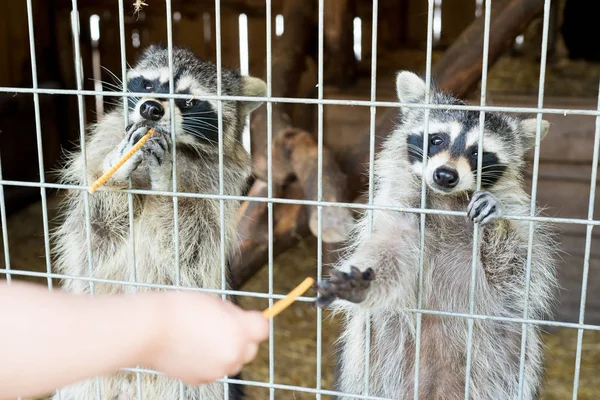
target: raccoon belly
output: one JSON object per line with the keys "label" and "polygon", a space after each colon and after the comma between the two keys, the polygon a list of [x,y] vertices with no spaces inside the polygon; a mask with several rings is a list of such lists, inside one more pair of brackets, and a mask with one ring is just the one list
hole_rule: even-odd
{"label": "raccoon belly", "polygon": [[[414,327],[407,323],[407,316],[400,313],[388,313],[384,315],[372,315],[371,324],[371,337],[369,357],[369,395],[397,399],[413,399],[414,395],[416,343],[413,332]],[[422,315],[419,366],[419,398],[452,400],[464,398],[464,362],[464,358],[450,345],[450,341],[439,327],[432,316]],[[343,335],[339,364],[338,391],[349,394],[346,396],[339,396],[338,400],[349,400],[354,398],[350,394],[363,394],[366,380],[365,353],[365,318],[350,318]]]}

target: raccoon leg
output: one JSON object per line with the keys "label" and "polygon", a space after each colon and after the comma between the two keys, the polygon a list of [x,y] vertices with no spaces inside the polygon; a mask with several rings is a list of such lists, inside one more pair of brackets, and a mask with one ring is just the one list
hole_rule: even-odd
{"label": "raccoon leg", "polygon": [[326,280],[321,281],[317,286],[317,291],[320,295],[317,301],[317,305],[321,307],[327,307],[337,298],[355,303],[359,303],[365,300],[371,281],[375,279],[375,273],[371,267],[362,272],[357,268],[352,265],[350,273],[343,272],[336,269],[331,270],[332,277]]}
{"label": "raccoon leg", "polygon": [[171,140],[168,133],[161,131],[157,131],[142,148],[143,158],[148,166],[152,189],[162,191],[172,190],[172,161]]}
{"label": "raccoon leg", "polygon": [[503,216],[503,208],[501,203],[497,198],[487,191],[479,191],[474,194],[467,209],[468,217],[474,222],[483,225],[488,223]]}
{"label": "raccoon leg", "polygon": [[[148,129],[147,127],[136,124],[131,124],[126,129],[126,135],[119,145],[105,157],[103,164],[103,174],[111,168],[147,133]],[[142,153],[138,151],[131,157],[113,174],[109,180],[109,182],[125,182],[139,165],[143,158]]]}

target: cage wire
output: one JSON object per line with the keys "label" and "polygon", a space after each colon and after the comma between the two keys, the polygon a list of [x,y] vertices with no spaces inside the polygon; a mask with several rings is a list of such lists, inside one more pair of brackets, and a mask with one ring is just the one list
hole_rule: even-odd
{"label": "cage wire", "polygon": [[[39,96],[43,94],[77,96],[81,151],[85,157],[85,122],[84,96],[113,96],[122,98],[125,117],[123,126],[127,126],[128,98],[137,94],[122,91],[83,90],[78,1],[72,0],[72,24],[76,78],[76,89],[47,89],[38,87],[32,0],[26,0],[31,63],[32,87],[0,87],[0,92],[33,94],[40,181],[34,182],[3,179],[0,159],[0,210],[6,268],[0,269],[9,284],[12,276],[46,277],[49,290],[53,290],[52,279],[76,279],[88,282],[93,296],[95,283],[109,283],[126,286],[132,292],[139,288],[192,290],[217,294],[255,297],[268,299],[269,306],[285,295],[273,293],[273,204],[294,204],[317,207],[317,282],[322,279],[322,207],[344,207],[365,210],[369,216],[368,225],[371,230],[373,211],[380,210],[420,214],[421,228],[417,308],[408,310],[415,314],[417,331],[415,350],[414,398],[418,399],[419,365],[422,314],[467,318],[468,329],[465,383],[465,400],[469,396],[473,325],[475,320],[490,320],[521,323],[522,329],[519,386],[520,398],[523,393],[524,367],[528,325],[533,324],[578,329],[577,345],[572,397],[576,400],[579,384],[583,331],[600,329],[600,325],[584,324],[592,229],[600,224],[594,217],[594,207],[600,140],[600,84],[597,110],[543,108],[543,102],[547,55],[550,12],[550,0],[544,0],[543,30],[537,107],[490,106],[486,104],[491,0],[485,0],[484,15],[485,20],[480,105],[430,105],[430,91],[426,92],[425,104],[403,104],[376,100],[378,0],[372,1],[372,40],[370,100],[347,100],[323,99],[323,84],[324,0],[318,1],[318,99],[272,97],[272,27],[271,0],[266,0],[266,72],[267,96],[259,99],[267,104],[267,149],[268,197],[235,196],[225,195],[223,185],[222,100],[249,101],[256,97],[222,96],[221,55],[221,0],[215,0],[215,25],[217,80],[217,95],[201,96],[207,100],[215,100],[218,106],[219,156],[219,194],[177,192],[176,153],[173,146],[173,187],[171,192],[133,189],[130,180],[128,189],[122,190],[128,194],[130,234],[131,281],[110,280],[95,277],[91,254],[91,227],[86,177],[82,186],[46,183],[43,159]],[[431,209],[426,209],[426,185],[422,182],[420,207],[414,208],[373,204],[374,190],[375,127],[376,107],[425,108],[424,132],[428,134],[430,110],[437,108],[480,111],[477,170],[477,189],[481,187],[483,124],[486,112],[533,113],[537,115],[536,145],[534,155],[530,216],[506,215],[508,219],[529,221],[529,238],[526,269],[526,292],[522,319],[474,313],[474,286],[476,277],[479,227],[474,224],[473,258],[469,296],[469,313],[447,312],[422,308],[423,274],[423,248],[425,241],[425,219],[429,214],[465,216],[467,212]],[[583,115],[596,116],[588,211],[586,219],[535,216],[540,151],[539,147],[542,114]],[[586,225],[585,247],[579,316],[578,323],[528,319],[528,301],[534,224],[542,222]],[[366,204],[323,201],[322,177],[323,173],[323,109],[325,105],[338,105],[370,107],[369,127],[370,139],[368,200]],[[272,102],[317,105],[318,127],[318,187],[317,200],[297,200],[273,197],[272,166]],[[226,289],[226,268],[224,238],[224,201],[244,201],[266,202],[268,207],[268,293]],[[221,240],[220,247],[222,279],[222,290],[180,286],[179,278],[177,212],[179,198],[218,199],[220,204]],[[134,247],[133,194],[173,197],[175,265],[178,272],[176,285],[149,284],[136,281],[136,263]],[[86,230],[89,276],[73,276],[53,273],[51,266],[47,198],[47,189],[83,190],[86,210]],[[9,252],[4,186],[39,187],[42,207],[46,273],[11,269]],[[229,383],[268,388],[270,400],[275,398],[275,390],[311,393],[319,400],[322,395],[351,396],[358,399],[384,399],[369,395],[369,365],[370,325],[366,324],[365,377],[363,394],[343,393],[322,388],[322,310],[317,308],[316,384],[314,388],[275,383],[274,346],[274,331],[277,321],[272,321],[269,336],[269,382],[221,378],[227,400]],[[173,61],[172,9],[170,0],[165,0],[169,65],[169,93],[154,96],[170,100],[171,134],[174,142],[174,100],[190,96],[174,94]],[[438,1],[428,0],[426,70],[426,87],[431,85],[432,51],[435,33],[434,14]],[[126,81],[125,21],[123,0],[118,0],[122,83]],[[137,373],[138,399],[142,399],[141,375],[162,373],[138,367],[122,369]],[[283,34],[283,22],[277,18],[276,35]],[[313,302],[315,297],[301,296],[296,301]],[[184,383],[180,381],[180,398],[184,399]],[[428,141],[424,141],[423,155],[428,154]],[[480,15],[483,0],[477,2]],[[139,7],[148,5],[143,2],[135,2]],[[97,399],[101,396],[97,380]],[[425,168],[428,159],[424,155],[423,163]]]}

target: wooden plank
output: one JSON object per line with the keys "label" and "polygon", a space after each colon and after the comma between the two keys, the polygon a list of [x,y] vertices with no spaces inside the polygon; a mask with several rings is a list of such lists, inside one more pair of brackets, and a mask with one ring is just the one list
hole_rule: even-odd
{"label": "wooden plank", "polygon": [[[563,255],[564,262],[557,270],[561,287],[558,298],[554,320],[566,322],[578,322],[582,284],[584,257],[576,255]],[[585,323],[590,324],[600,324],[600,297],[596,295],[600,290],[600,258],[595,257],[590,259],[586,303]]]}

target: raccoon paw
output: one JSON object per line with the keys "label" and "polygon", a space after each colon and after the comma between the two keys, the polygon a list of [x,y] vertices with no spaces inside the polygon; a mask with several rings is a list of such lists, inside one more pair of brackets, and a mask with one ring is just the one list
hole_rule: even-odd
{"label": "raccoon paw", "polygon": [[362,272],[357,268],[352,265],[350,273],[346,273],[336,269],[332,269],[330,278],[322,281],[317,285],[316,289],[320,296],[317,298],[317,306],[324,308],[330,305],[336,298],[349,301],[355,303],[361,303],[366,297],[367,291],[371,282],[376,277],[374,272],[371,267]]}
{"label": "raccoon paw", "polygon": [[[146,126],[140,124],[134,123],[136,124],[130,124],[126,127],[126,131],[125,140],[129,148],[133,147],[148,131],[150,129]],[[129,150],[130,149],[126,149],[125,152]]]}
{"label": "raccoon paw", "polygon": [[503,208],[501,203],[497,198],[487,191],[475,192],[467,209],[467,216],[474,222],[483,225],[503,216]]}
{"label": "raccoon paw", "polygon": [[169,135],[164,132],[155,132],[142,148],[143,157],[148,167],[152,189],[162,191],[168,191],[172,189],[172,164],[171,141]]}
{"label": "raccoon paw", "polygon": [[141,149],[144,156],[144,159],[150,167],[159,167],[171,162],[171,140],[167,133],[158,132],[151,136]]}
{"label": "raccoon paw", "polygon": [[[110,170],[114,165],[118,163],[123,156],[134,146],[141,137],[147,133],[148,128],[137,124],[131,124],[126,127],[125,136],[119,145],[110,152],[104,159],[103,166],[104,172]],[[109,182],[121,182],[129,178],[133,172],[139,165],[143,158],[141,152],[136,152],[115,172]]]}

